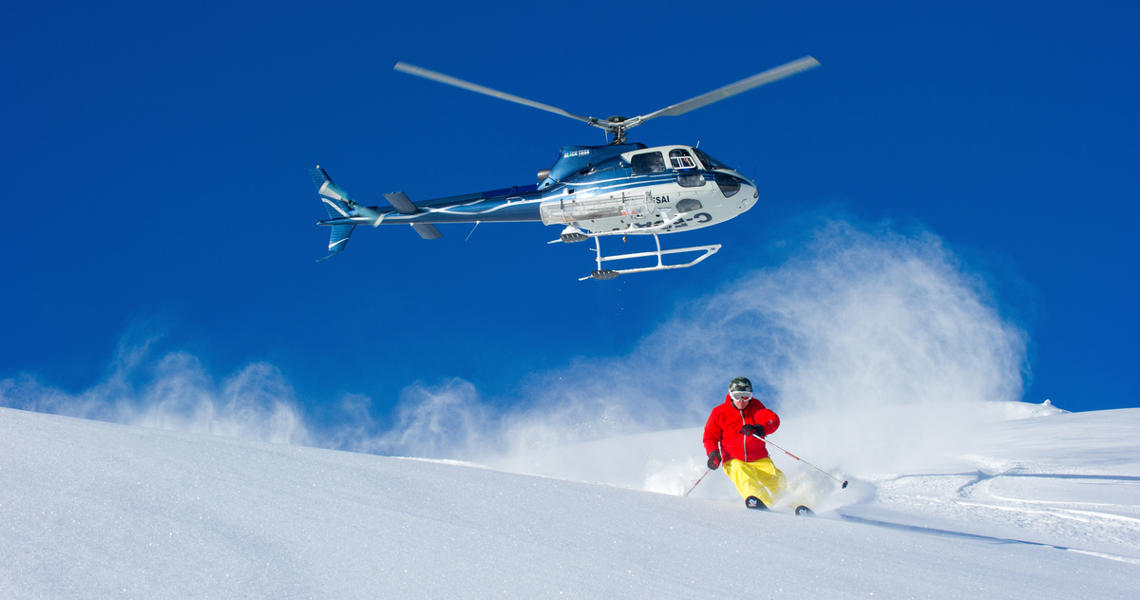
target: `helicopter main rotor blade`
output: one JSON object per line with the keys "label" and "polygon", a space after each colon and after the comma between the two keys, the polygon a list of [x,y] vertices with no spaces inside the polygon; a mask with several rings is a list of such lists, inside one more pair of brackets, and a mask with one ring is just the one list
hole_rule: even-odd
{"label": "helicopter main rotor blade", "polygon": [[441,73],[426,69],[402,62],[397,62],[394,67],[395,70],[489,96],[516,103],[563,116],[597,126],[597,119],[580,116],[556,107],[527,99],[480,85],[469,82]]}
{"label": "helicopter main rotor blade", "polygon": [[629,121],[636,121],[631,125],[636,125],[653,118],[664,116],[677,116],[749,90],[762,85],[773,82],[821,65],[814,57],[806,56],[722,87],[693,98],[640,117],[635,117]]}

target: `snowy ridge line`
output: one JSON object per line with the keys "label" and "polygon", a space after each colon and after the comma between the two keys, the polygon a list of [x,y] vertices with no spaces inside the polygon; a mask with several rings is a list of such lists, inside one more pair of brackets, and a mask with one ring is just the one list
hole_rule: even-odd
{"label": "snowy ridge line", "polygon": [[1041,542],[1013,538],[993,536],[939,528],[901,523],[859,516],[841,511],[835,512],[842,520],[891,529],[917,532],[931,535],[956,537],[1001,543],[1010,543],[1041,547],[1076,553],[1119,562],[1140,566],[1140,559],[1064,546]]}

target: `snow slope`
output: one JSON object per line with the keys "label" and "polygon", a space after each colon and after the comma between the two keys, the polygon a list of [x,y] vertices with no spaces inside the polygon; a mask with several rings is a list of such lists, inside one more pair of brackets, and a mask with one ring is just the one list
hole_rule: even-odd
{"label": "snow slope", "polygon": [[[794,598],[1135,598],[1140,582],[1140,409],[1047,416],[1003,422],[952,460],[899,472],[847,469],[852,485],[841,493],[777,453],[774,459],[796,479],[795,492],[830,510],[813,519],[745,510],[721,473],[712,473],[688,499],[673,495],[702,470],[691,429],[642,435],[550,451],[545,455],[500,460],[495,469],[447,462],[384,457],[173,432],[0,409],[0,598],[76,597],[519,598],[561,597]],[[561,479],[506,472],[542,463]]]}

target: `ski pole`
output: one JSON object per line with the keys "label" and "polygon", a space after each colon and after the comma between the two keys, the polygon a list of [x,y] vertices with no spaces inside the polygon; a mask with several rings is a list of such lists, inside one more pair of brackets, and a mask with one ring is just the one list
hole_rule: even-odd
{"label": "ski pole", "polygon": [[847,487],[848,481],[839,478],[811,463],[793,454],[787,450],[759,435],[754,433],[752,435],[758,439],[779,449],[792,458],[802,462],[833,479],[834,480],[841,483],[841,489]]}
{"label": "ski pole", "polygon": [[706,470],[687,490],[683,493],[683,497],[687,497],[711,470],[711,469],[706,468]]}

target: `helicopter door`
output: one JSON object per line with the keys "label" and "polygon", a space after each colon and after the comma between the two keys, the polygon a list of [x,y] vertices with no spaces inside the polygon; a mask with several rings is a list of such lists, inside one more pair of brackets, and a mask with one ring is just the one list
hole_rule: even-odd
{"label": "helicopter door", "polygon": [[697,166],[694,160],[687,150],[681,149],[674,149],[669,151],[670,163],[673,169],[693,169]]}
{"label": "helicopter door", "polygon": [[674,149],[669,151],[670,164],[677,174],[677,183],[683,187],[699,187],[705,185],[705,179],[703,175],[697,171],[696,167],[697,163],[686,149]]}

